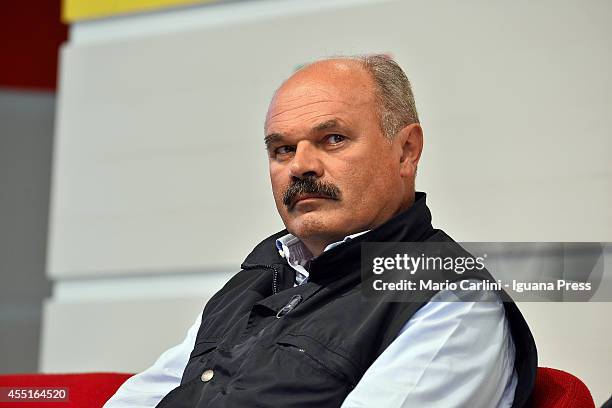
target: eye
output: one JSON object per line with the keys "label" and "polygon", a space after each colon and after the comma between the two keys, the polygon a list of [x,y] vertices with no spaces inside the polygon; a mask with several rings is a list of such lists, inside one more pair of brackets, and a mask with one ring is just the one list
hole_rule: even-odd
{"label": "eye", "polygon": [[327,136],[326,137],[327,141],[332,145],[340,143],[346,139],[347,138],[343,136],[338,134],[332,134]]}
{"label": "eye", "polygon": [[281,146],[274,149],[274,154],[277,155],[284,155],[292,153],[295,149],[293,146],[285,145],[283,146]]}

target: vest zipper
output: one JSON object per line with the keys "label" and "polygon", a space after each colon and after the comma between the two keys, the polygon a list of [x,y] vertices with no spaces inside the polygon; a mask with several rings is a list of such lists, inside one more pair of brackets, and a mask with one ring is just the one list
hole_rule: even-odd
{"label": "vest zipper", "polygon": [[262,268],[267,269],[273,271],[272,289],[273,293],[274,294],[278,293],[278,275],[279,271],[274,266],[261,264],[249,264],[248,266],[246,265],[242,265],[242,269],[245,270],[249,270],[253,269]]}
{"label": "vest zipper", "polygon": [[303,297],[300,295],[293,295],[289,301],[284,307],[279,310],[276,316],[277,319],[279,319],[283,316],[290,312],[292,310],[302,301]]}
{"label": "vest zipper", "polygon": [[272,267],[273,271],[273,294],[275,294],[278,292],[277,283],[278,270],[276,268]]}

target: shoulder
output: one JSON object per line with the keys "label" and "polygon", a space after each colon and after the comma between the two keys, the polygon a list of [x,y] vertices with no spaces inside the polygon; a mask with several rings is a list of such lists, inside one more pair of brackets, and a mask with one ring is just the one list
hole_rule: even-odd
{"label": "shoulder", "polygon": [[[348,397],[343,407],[378,405],[383,406],[485,406],[500,407],[512,401],[516,384],[516,376],[513,369],[515,358],[514,346],[509,331],[503,304],[497,294],[490,292],[484,296],[485,301],[477,302],[458,301],[457,294],[450,291],[440,291],[405,323],[399,334],[369,368],[356,388]],[[384,393],[372,399],[372,388],[380,389]]]}

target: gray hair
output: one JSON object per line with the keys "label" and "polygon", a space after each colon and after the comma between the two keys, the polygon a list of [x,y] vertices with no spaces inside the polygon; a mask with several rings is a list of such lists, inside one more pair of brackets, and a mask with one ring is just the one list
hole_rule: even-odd
{"label": "gray hair", "polygon": [[382,132],[391,140],[401,129],[410,124],[419,122],[418,114],[416,108],[414,97],[411,85],[407,77],[399,65],[389,57],[383,54],[369,55],[348,57],[348,59],[359,61],[362,65],[371,75],[376,86],[381,108],[380,114]]}

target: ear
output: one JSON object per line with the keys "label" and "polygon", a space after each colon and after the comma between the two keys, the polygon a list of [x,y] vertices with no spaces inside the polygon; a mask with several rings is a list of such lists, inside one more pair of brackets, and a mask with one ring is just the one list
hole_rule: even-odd
{"label": "ear", "polygon": [[400,175],[403,177],[415,178],[416,170],[423,148],[423,134],[422,129],[419,123],[413,123],[400,130],[395,136],[394,143],[397,143],[397,147],[400,151]]}

